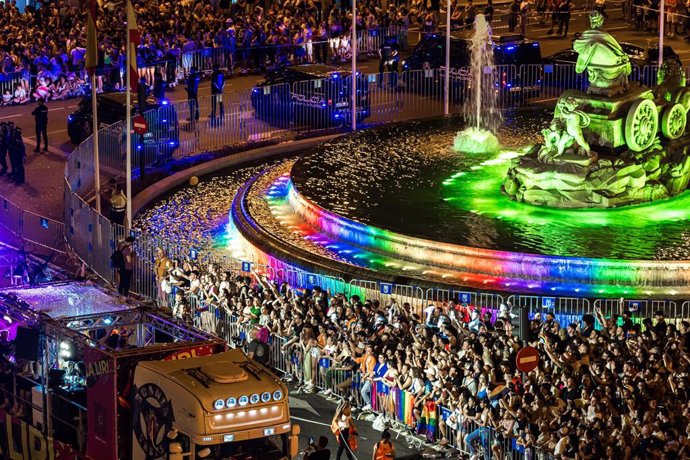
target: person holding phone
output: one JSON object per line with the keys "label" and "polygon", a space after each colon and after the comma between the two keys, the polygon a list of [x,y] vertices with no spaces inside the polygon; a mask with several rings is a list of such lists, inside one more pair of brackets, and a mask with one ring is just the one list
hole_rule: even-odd
{"label": "person holding phone", "polygon": [[313,437],[309,437],[309,445],[307,449],[304,454],[304,460],[330,460],[331,454],[330,450],[327,448],[328,440],[327,436],[320,436],[317,442],[315,444]]}

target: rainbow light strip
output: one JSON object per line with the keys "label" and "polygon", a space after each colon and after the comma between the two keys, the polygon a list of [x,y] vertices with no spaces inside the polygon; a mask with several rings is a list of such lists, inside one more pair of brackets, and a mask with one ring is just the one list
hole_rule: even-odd
{"label": "rainbow light strip", "polygon": [[363,224],[332,213],[315,205],[296,190],[289,176],[286,172],[276,178],[264,195],[277,219],[304,239],[330,250],[349,263],[374,270],[397,270],[406,277],[416,277],[429,281],[435,280],[441,284],[474,287],[486,289],[585,296],[625,296],[638,295],[670,297],[690,293],[690,263],[669,261],[639,261],[553,256],[491,250],[437,242],[408,236]]}

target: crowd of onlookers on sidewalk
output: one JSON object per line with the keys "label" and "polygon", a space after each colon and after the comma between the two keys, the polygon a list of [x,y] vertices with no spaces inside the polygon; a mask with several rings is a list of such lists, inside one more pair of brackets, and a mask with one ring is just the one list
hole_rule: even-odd
{"label": "crowd of onlookers on sidewalk", "polygon": [[[455,302],[433,303],[416,310],[407,303],[381,302],[319,289],[295,289],[286,283],[274,284],[264,276],[224,272],[215,263],[204,266],[189,260],[174,263],[160,251],[155,263],[162,301],[171,306],[175,315],[226,335],[243,335],[235,339],[248,341],[250,354],[256,359],[273,364],[305,392],[323,391],[330,398],[351,400],[363,411],[375,410],[386,421],[394,421],[436,443],[449,444],[465,452],[501,459],[506,453],[552,455],[556,458],[601,459],[687,458],[690,454],[690,322],[668,320],[660,310],[653,318],[638,317],[621,303],[620,310],[607,317],[600,311],[583,315],[578,323],[560,324],[553,310],[534,315],[530,323],[529,339],[524,344],[513,335],[512,306],[503,304],[494,311]],[[528,344],[539,349],[539,367],[526,375],[516,370],[516,352]]]}

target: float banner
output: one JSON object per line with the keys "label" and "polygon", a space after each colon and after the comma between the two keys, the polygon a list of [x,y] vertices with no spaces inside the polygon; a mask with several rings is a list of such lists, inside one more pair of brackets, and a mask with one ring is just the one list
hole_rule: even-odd
{"label": "float banner", "polygon": [[38,429],[22,420],[0,410],[0,458],[10,460],[71,460],[87,458],[74,450],[72,446],[56,441],[46,436]]}
{"label": "float banner", "polygon": [[84,363],[86,370],[87,396],[87,418],[88,422],[87,455],[104,460],[117,460],[117,395],[115,389],[115,359],[95,348],[88,347],[84,349]]}

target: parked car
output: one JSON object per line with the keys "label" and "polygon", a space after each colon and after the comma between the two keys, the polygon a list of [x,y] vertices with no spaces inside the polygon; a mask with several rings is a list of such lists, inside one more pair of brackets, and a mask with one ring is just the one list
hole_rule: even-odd
{"label": "parked car", "polygon": [[[539,93],[541,75],[538,68],[541,63],[541,51],[539,42],[525,38],[521,35],[510,35],[493,35],[493,43],[494,64],[498,67],[499,74],[496,79],[499,92],[508,94],[533,93]],[[445,66],[446,40],[445,34],[426,34],[417,45],[410,56],[402,62],[402,70],[409,73],[403,75],[403,79],[408,86],[412,90],[420,86],[417,80],[425,76],[420,72],[413,72],[440,68]],[[467,32],[451,32],[450,69],[455,69],[461,73],[453,77],[454,85],[465,86],[470,78],[470,73],[462,71],[471,65],[470,38]],[[442,72],[436,72],[435,78],[441,80],[443,76]],[[463,94],[455,92],[459,89],[454,87],[454,94]]]}
{"label": "parked car", "polygon": [[[251,102],[257,118],[279,126],[287,127],[297,125],[321,129],[351,123],[351,72],[340,70],[334,67],[323,65],[307,64],[292,66],[282,66],[269,71],[263,80],[256,84],[252,91]],[[370,116],[369,84],[366,76],[357,73],[357,87],[358,91],[356,112],[358,123]]]}
{"label": "parked car", "polygon": [[[659,50],[658,46],[646,47],[640,46],[625,42],[620,42],[621,47],[628,56],[633,66],[633,72],[631,79],[648,86],[652,86],[656,84],[656,68],[658,64],[658,56]],[[543,64],[558,66],[573,66],[577,63],[578,53],[571,48],[561,50],[543,59]],[[670,46],[664,45],[664,61],[671,60],[676,61],[682,68],[682,64],[679,56]],[[563,78],[554,78],[554,82],[557,82],[562,85],[566,85],[570,82]],[[574,78],[581,80],[585,78],[583,74]],[[575,73],[573,69],[570,73]]]}
{"label": "parked car", "polygon": [[[178,117],[175,107],[165,99],[159,101],[151,97],[147,101],[145,115],[150,130],[140,139],[135,138],[135,145],[138,150],[144,150],[148,157],[152,157],[160,159],[170,158],[179,145],[180,137]],[[126,114],[126,93],[99,93],[97,100],[98,121],[101,128],[125,120]],[[92,134],[92,102],[90,96],[85,98],[79,103],[78,108],[67,117],[67,126],[68,134],[72,143],[77,144],[82,142]],[[134,94],[131,105],[133,117],[138,113],[138,105]]]}

